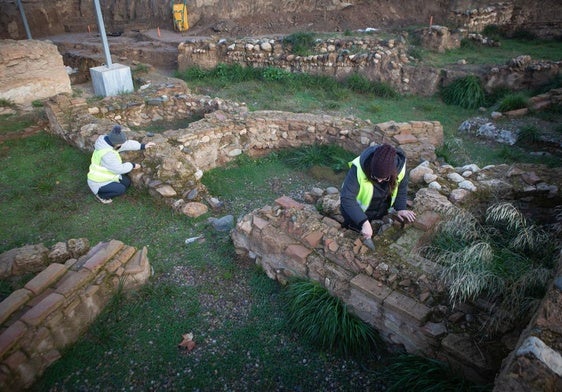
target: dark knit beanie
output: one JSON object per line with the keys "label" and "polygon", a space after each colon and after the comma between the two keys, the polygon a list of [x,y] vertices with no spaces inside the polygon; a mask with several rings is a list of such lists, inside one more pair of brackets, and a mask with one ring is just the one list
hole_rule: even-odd
{"label": "dark knit beanie", "polygon": [[121,126],[117,125],[114,125],[110,133],[108,135],[109,140],[113,146],[119,145],[124,143],[127,139],[124,132],[122,130]]}
{"label": "dark knit beanie", "polygon": [[374,152],[371,160],[370,169],[370,178],[373,179],[377,178],[381,179],[385,179],[389,177],[395,173],[396,169],[396,165],[395,161],[396,155],[396,151],[394,147],[388,144],[383,144],[377,148]]}

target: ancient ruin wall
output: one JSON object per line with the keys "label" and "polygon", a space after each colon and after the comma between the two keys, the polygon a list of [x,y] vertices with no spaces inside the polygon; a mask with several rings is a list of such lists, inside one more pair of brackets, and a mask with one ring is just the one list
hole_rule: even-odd
{"label": "ancient ruin wall", "polygon": [[71,93],[71,88],[70,80],[64,66],[62,57],[56,46],[48,42],[33,40],[20,41],[10,40],[0,40],[0,98],[16,104],[29,104],[34,101],[50,97],[62,93]]}
{"label": "ancient ruin wall", "polygon": [[88,241],[83,239],[58,243],[49,249],[42,245],[30,246],[11,250],[0,255],[0,268],[3,280],[10,276],[33,272],[37,274],[22,287],[0,302],[0,390],[22,390],[31,386],[51,364],[61,357],[61,351],[77,340],[100,313],[111,298],[119,290],[131,290],[145,283],[151,274],[151,267],[148,260],[146,247],[139,251],[116,240],[105,243],[100,243],[90,249]]}
{"label": "ancient ruin wall", "polygon": [[[522,29],[534,32],[540,36],[555,37],[560,34],[562,6],[558,0],[518,0],[498,2],[475,0],[470,1],[418,0],[396,0],[391,2],[386,0],[326,0],[322,1],[312,0],[295,1],[291,0],[200,0],[188,2],[190,25],[219,23],[223,21],[234,26],[262,16],[270,17],[274,14],[285,25],[291,26],[303,14],[315,12],[319,21],[312,28],[325,31],[322,21],[334,11],[343,11],[332,19],[336,20],[331,26],[332,30],[337,27],[337,19],[345,20],[347,13],[361,13],[356,19],[372,25],[352,26],[349,29],[384,26],[390,24],[427,24],[431,16],[437,24],[466,24],[474,31],[480,31],[486,23],[495,23],[505,26],[511,31]],[[66,33],[88,31],[88,27],[95,29],[97,25],[92,1],[84,0],[22,0],[33,38]],[[121,32],[126,30],[156,28],[173,29],[170,1],[166,0],[147,1],[143,0],[100,0],[105,26],[109,32]],[[15,1],[0,0],[0,38],[23,39],[27,36]],[[256,33],[263,34],[265,30]]]}
{"label": "ancient ruin wall", "polygon": [[149,136],[147,132],[128,130],[128,137],[145,142],[154,141],[158,147],[146,151],[130,153],[135,162],[142,162],[143,169],[133,174],[133,181],[138,185],[148,187],[151,192],[162,197],[166,203],[175,205],[179,209],[183,208],[187,195],[195,191],[201,191],[200,179],[204,172],[233,160],[242,153],[252,156],[260,156],[277,149],[315,144],[337,144],[350,151],[358,153],[371,143],[389,142],[402,147],[412,162],[424,160],[435,161],[435,147],[443,144],[443,130],[440,122],[432,121],[390,122],[375,124],[355,118],[340,118],[327,115],[319,115],[273,111],[249,112],[244,105],[209,97],[188,94],[184,82],[170,78],[167,82],[151,85],[133,94],[105,98],[99,101],[93,101],[61,95],[44,102],[50,125],[50,132],[58,135],[84,151],[91,151],[96,138],[105,133],[116,123],[137,129],[154,122],[186,120],[193,116],[205,116],[201,120],[187,124],[182,128],[163,131]]}

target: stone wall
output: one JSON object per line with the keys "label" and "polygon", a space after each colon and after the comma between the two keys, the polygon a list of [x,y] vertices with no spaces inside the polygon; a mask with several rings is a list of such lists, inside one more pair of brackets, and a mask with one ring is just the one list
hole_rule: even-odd
{"label": "stone wall", "polygon": [[[191,194],[199,194],[202,198],[204,189],[199,181],[205,171],[225,164],[243,153],[253,157],[260,156],[277,149],[315,144],[337,144],[350,151],[358,153],[372,143],[388,142],[401,147],[412,162],[435,159],[435,147],[443,143],[443,129],[439,122],[433,121],[390,122],[375,124],[355,118],[340,118],[331,116],[275,111],[263,111],[249,112],[244,105],[219,99],[189,94],[185,84],[179,80],[170,78],[162,83],[153,83],[133,94],[105,98],[98,101],[59,95],[44,102],[50,125],[50,132],[58,135],[84,151],[91,151],[95,140],[99,135],[107,133],[113,124],[117,123],[134,129],[127,131],[129,137],[145,142],[154,141],[158,146],[145,151],[129,153],[124,157],[142,163],[143,169],[133,174],[134,184],[148,187],[151,193],[178,209],[183,209]],[[163,122],[165,130],[150,133],[136,129]],[[194,122],[189,122],[193,116],[203,118]]]}
{"label": "stone wall", "polygon": [[415,86],[411,86],[410,82],[414,76],[415,69],[407,66],[410,62],[404,38],[384,40],[373,36],[365,35],[364,37],[317,40],[311,55],[303,56],[294,54],[291,45],[284,44],[282,39],[263,38],[259,39],[244,39],[236,40],[230,39],[185,41],[178,46],[178,66],[179,72],[194,65],[206,69],[214,68],[219,64],[238,64],[249,67],[275,67],[291,72],[299,72],[317,75],[326,75],[341,79],[355,73],[361,74],[371,80],[383,81],[402,93],[408,93],[426,95],[435,91],[439,81],[438,74],[433,75],[429,73],[425,78],[419,78]]}
{"label": "stone wall", "polygon": [[[392,346],[399,346],[409,352],[444,360],[473,380],[491,382],[500,367],[501,360],[512,349],[508,339],[497,341],[484,341],[480,328],[489,316],[486,309],[474,304],[464,304],[454,307],[446,300],[446,290],[439,278],[439,266],[420,256],[419,250],[428,244],[429,237],[442,219],[442,213],[454,206],[461,207],[478,199],[479,195],[488,193],[501,200],[524,199],[535,205],[537,200],[545,197],[560,202],[561,169],[550,172],[545,166],[539,174],[529,167],[489,166],[482,169],[475,165],[455,168],[447,165],[437,166],[425,162],[409,171],[411,190],[416,192],[411,206],[419,218],[412,224],[400,225],[388,215],[379,224],[379,234],[375,238],[376,249],[372,251],[364,245],[358,233],[342,229],[340,223],[343,219],[339,212],[339,193],[337,189],[313,189],[305,198],[307,203],[300,203],[286,197],[277,198],[274,205],[255,210],[240,219],[231,234],[238,255],[252,259],[261,266],[269,277],[285,284],[292,278],[299,277],[316,281],[345,302],[352,312],[377,329],[383,339]],[[560,304],[551,300],[552,304],[545,312],[557,315]],[[548,342],[559,353],[560,336]],[[550,329],[556,329],[559,316],[550,317]]]}
{"label": "stone wall", "polygon": [[32,40],[21,41],[7,40],[0,40],[0,99],[5,99],[17,104],[29,104],[35,100],[39,100],[62,93],[71,93],[70,80],[65,68],[62,57],[56,46],[49,42]]}
{"label": "stone wall", "polygon": [[147,256],[147,249],[138,250],[115,240],[105,243],[100,243],[90,249],[88,241],[84,239],[58,243],[49,249],[42,245],[30,246],[11,250],[0,255],[0,269],[3,273],[3,278],[24,273],[37,273],[25,285],[0,302],[0,390],[22,390],[29,387],[50,365],[61,357],[61,351],[77,340],[100,313],[111,298],[119,289],[131,290],[145,283],[151,274],[151,268]]}
{"label": "stone wall", "polygon": [[[460,77],[472,74],[472,71],[439,69],[420,66],[408,55],[408,46],[404,35],[394,39],[384,40],[371,35],[362,37],[317,40],[312,55],[300,56],[294,54],[290,45],[284,44],[282,39],[263,38],[257,39],[214,39],[186,41],[178,45],[178,67],[180,71],[193,66],[210,69],[220,64],[238,64],[248,67],[275,67],[290,72],[301,72],[316,75],[325,75],[341,79],[352,74],[359,74],[372,81],[385,82],[400,93],[427,96],[434,95],[442,85],[446,85]],[[560,74],[562,61],[533,61],[530,56],[518,56],[507,64],[493,67],[482,67],[478,74],[488,92],[501,87],[515,90],[532,89],[546,84]],[[443,51],[460,46],[460,41],[465,35],[458,33],[453,34],[446,28],[439,26],[419,30],[422,45],[432,50]]]}

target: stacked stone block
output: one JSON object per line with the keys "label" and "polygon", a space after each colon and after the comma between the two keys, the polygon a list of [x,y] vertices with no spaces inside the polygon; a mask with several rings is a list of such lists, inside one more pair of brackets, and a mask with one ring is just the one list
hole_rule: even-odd
{"label": "stacked stone block", "polygon": [[[0,303],[0,390],[21,390],[29,387],[50,365],[61,357],[61,351],[80,337],[100,313],[114,294],[120,289],[131,290],[145,283],[151,274],[151,268],[148,260],[146,246],[141,251],[115,240],[98,244],[89,250],[82,248],[85,254],[77,255],[67,246],[71,241],[57,244],[46,254],[47,248],[39,248],[39,259],[47,259],[50,264],[30,280],[21,288],[14,291]],[[17,249],[4,253],[0,258],[4,270],[16,272],[15,267],[24,263]],[[23,254],[29,254],[28,248]]]}

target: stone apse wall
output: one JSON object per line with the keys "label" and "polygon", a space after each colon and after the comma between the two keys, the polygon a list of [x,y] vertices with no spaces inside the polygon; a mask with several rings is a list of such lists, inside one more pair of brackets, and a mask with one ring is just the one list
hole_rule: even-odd
{"label": "stone apse wall", "polygon": [[[453,310],[440,302],[444,289],[435,278],[438,267],[417,255],[417,249],[425,244],[428,236],[441,219],[440,211],[472,200],[478,189],[493,193],[502,198],[524,197],[528,200],[538,197],[560,200],[562,168],[554,168],[499,165],[482,168],[472,165],[460,168],[436,164],[434,149],[443,142],[442,126],[437,122],[425,121],[373,124],[359,119],[272,111],[249,112],[243,104],[190,94],[184,82],[171,78],[163,82],[143,86],[137,93],[97,100],[88,100],[60,95],[45,102],[51,131],[84,151],[91,151],[96,136],[107,132],[114,122],[136,130],[129,130],[129,136],[144,142],[155,141],[157,148],[135,153],[134,162],[142,162],[143,169],[132,178],[136,186],[147,187],[152,195],[177,210],[184,211],[191,200],[209,201],[200,180],[205,171],[225,164],[243,153],[256,158],[276,149],[318,143],[333,143],[357,153],[372,143],[388,142],[405,150],[409,158],[411,191],[416,194],[412,205],[419,217],[415,224],[402,227],[392,224],[382,237],[374,253],[367,249],[354,233],[342,231],[337,216],[338,190],[327,192],[315,190],[308,195],[311,206],[281,196],[273,206],[265,206],[242,218],[231,234],[238,253],[253,258],[271,277],[285,283],[292,276],[304,276],[319,282],[345,301],[353,312],[378,329],[387,342],[405,348],[409,351],[448,360],[474,379],[490,379],[500,367],[499,352],[507,354],[512,347],[485,347],[478,345],[466,330],[479,309],[468,307]],[[143,126],[158,124],[174,124],[160,132],[141,131]],[[321,215],[315,207],[319,201],[326,215]],[[202,118],[190,123],[191,117]]]}
{"label": "stone apse wall", "polygon": [[0,391],[17,391],[30,387],[46,368],[61,357],[61,351],[76,341],[83,334],[113,296],[120,290],[128,291],[143,285],[152,273],[148,259],[146,246],[141,251],[115,240],[90,247],[87,239],[72,239],[47,248],[42,245],[32,245],[10,250],[0,255],[0,277],[4,279],[25,274],[36,274],[25,285],[0,302]]}

